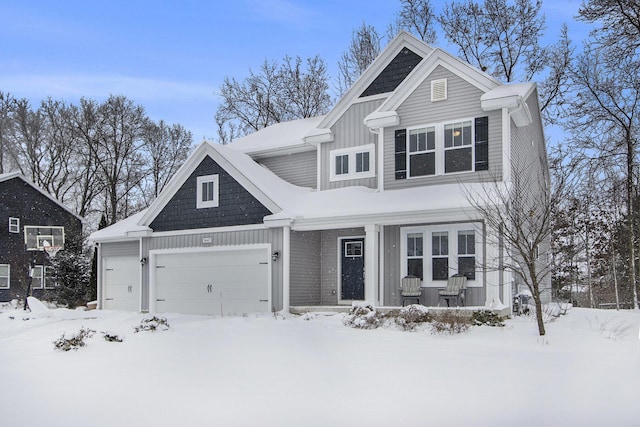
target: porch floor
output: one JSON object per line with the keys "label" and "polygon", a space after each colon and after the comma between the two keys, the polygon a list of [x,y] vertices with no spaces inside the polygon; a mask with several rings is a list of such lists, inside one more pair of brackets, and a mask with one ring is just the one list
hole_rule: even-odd
{"label": "porch floor", "polygon": [[[328,306],[325,305],[321,306],[290,306],[290,313],[299,315],[307,313],[329,312],[342,313],[348,313],[351,308],[351,305],[336,305]],[[508,307],[498,310],[480,306],[443,307],[437,306],[427,306],[428,310],[434,312],[450,310],[458,310],[471,316],[473,312],[481,310],[490,310],[496,313],[500,316],[505,317],[511,316],[511,309]],[[381,312],[386,312],[402,308],[397,306],[382,306],[375,309]]]}

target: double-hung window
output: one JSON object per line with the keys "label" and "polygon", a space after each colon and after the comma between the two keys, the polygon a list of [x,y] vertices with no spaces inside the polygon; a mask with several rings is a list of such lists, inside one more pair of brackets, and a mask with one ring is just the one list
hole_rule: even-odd
{"label": "double-hung window", "polygon": [[219,205],[219,175],[213,175],[201,176],[197,177],[197,189],[196,194],[197,198],[196,209],[218,207]]}
{"label": "double-hung window", "polygon": [[31,287],[33,289],[42,289],[43,287],[44,280],[43,271],[43,266],[41,265],[35,265],[31,270],[31,276],[32,280]]}
{"label": "double-hung window", "polygon": [[351,179],[367,178],[375,176],[375,171],[373,163],[375,147],[374,143],[365,145],[333,150],[330,153],[330,181],[339,181]]}
{"label": "double-hung window", "polygon": [[432,280],[447,280],[449,276],[449,237],[447,231],[435,231],[431,233],[432,243]]}
{"label": "double-hung window", "polygon": [[10,287],[10,265],[8,264],[0,264],[0,289],[9,289]]}
{"label": "double-hung window", "polygon": [[20,233],[20,218],[10,217],[9,220],[9,232],[12,233]]}
{"label": "double-hung window", "polygon": [[417,176],[434,175],[436,172],[436,149],[435,126],[428,127],[409,130],[408,134],[409,142],[409,148],[408,152],[409,158],[409,169],[411,177]]}
{"label": "double-hung window", "polygon": [[444,124],[444,173],[471,171],[473,167],[472,136],[472,128],[471,121],[465,121],[463,122]]}
{"label": "double-hung window", "polygon": [[407,235],[407,274],[423,279],[423,265],[424,261],[423,240],[423,233],[411,233]]}
{"label": "double-hung window", "polygon": [[472,228],[471,230],[458,230],[458,246],[457,250],[458,256],[458,273],[463,274],[466,276],[468,280],[475,280],[476,261],[475,252],[475,232]]}

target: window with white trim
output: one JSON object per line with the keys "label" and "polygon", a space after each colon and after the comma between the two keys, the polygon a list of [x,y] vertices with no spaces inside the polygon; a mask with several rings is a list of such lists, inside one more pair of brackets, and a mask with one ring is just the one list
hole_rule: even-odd
{"label": "window with white trim", "polygon": [[31,268],[31,279],[32,277],[31,288],[34,289],[42,289],[43,287],[44,280],[43,275],[43,266],[41,265],[37,265]]}
{"label": "window with white trim", "polygon": [[9,289],[10,287],[10,265],[8,264],[0,264],[0,289]]}
{"label": "window with white trim", "polygon": [[201,176],[197,177],[197,200],[196,209],[218,207],[219,205],[219,175],[215,174],[213,175]]}
{"label": "window with white trim", "polygon": [[10,217],[8,227],[9,225],[9,232],[12,233],[20,233],[20,218]]}
{"label": "window with white trim", "polygon": [[45,246],[59,246],[64,249],[65,236],[64,227],[58,226],[24,226],[25,247],[29,251],[43,250]]}
{"label": "window with white trim", "polygon": [[345,245],[345,257],[350,258],[359,258],[363,256],[363,242],[359,241],[349,241],[344,243]]}
{"label": "window with white trim", "polygon": [[407,165],[409,177],[417,177],[474,171],[475,158],[475,132],[472,119],[453,122],[441,123],[407,129]]}
{"label": "window with white trim", "polygon": [[401,229],[401,257],[402,261],[401,276],[412,275],[423,279],[423,286],[442,287],[452,275],[460,273],[466,276],[471,286],[481,286],[477,279],[477,260],[481,258],[481,246],[477,241],[481,234],[477,225],[470,223],[460,223],[460,224],[408,227]]}
{"label": "window with white trim", "polygon": [[330,181],[337,181],[353,179],[367,178],[375,176],[374,166],[373,164],[375,157],[375,144],[368,144],[366,145],[334,150],[330,151]]}

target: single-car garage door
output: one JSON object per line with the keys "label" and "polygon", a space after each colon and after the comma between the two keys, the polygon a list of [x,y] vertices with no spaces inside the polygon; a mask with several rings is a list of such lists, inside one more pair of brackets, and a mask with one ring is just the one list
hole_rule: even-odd
{"label": "single-car garage door", "polygon": [[229,250],[215,250],[203,252],[165,253],[155,255],[155,289],[151,296],[155,303],[155,311],[159,313],[172,312],[191,314],[224,315],[236,315],[248,313],[270,311],[269,298],[269,251],[263,247],[255,249]]}
{"label": "single-car garage door", "polygon": [[102,259],[102,265],[103,275],[102,279],[104,296],[104,301],[103,308],[131,311],[140,311],[140,276],[139,272],[140,264],[137,257],[125,256],[110,256]]}

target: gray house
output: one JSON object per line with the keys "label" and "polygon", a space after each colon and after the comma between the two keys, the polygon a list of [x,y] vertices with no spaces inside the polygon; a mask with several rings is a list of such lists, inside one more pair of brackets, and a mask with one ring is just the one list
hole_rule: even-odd
{"label": "gray house", "polygon": [[535,83],[505,85],[444,51],[430,47],[405,32],[395,38],[327,115],[273,125],[226,146],[204,142],[196,149],[155,202],[148,209],[90,236],[99,248],[99,304],[101,308],[157,312],[224,314],[289,310],[298,307],[348,305],[361,299],[377,306],[400,306],[400,278],[410,274],[421,278],[422,304],[432,306],[438,305],[438,291],[453,273],[467,276],[467,305],[485,307],[509,307],[515,278],[512,273],[491,267],[499,259],[508,256],[504,248],[492,243],[484,220],[472,207],[465,195],[497,182],[509,184],[517,160],[528,159],[530,179],[548,180],[546,154]]}

